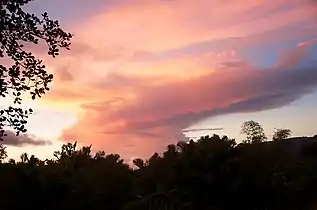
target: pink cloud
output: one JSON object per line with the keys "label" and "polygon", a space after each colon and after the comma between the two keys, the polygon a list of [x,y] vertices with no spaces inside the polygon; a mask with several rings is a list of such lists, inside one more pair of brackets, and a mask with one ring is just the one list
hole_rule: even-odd
{"label": "pink cloud", "polygon": [[[98,14],[90,19],[85,23],[78,26],[79,37],[96,46],[100,43],[119,43],[129,48],[147,50],[162,50],[179,47],[186,44],[220,38],[241,37],[274,29],[288,26],[303,21],[308,21],[316,18],[316,7],[314,3],[292,0],[294,1],[279,0],[272,4],[265,1],[220,1],[198,0],[193,5],[191,0],[175,1],[148,1],[136,0],[117,7],[113,10]],[[87,29],[82,32],[82,28]],[[93,43],[89,42],[93,39]]]}
{"label": "pink cloud", "polygon": [[[296,100],[317,86],[316,80],[317,70],[311,66],[299,69],[284,65],[283,68],[258,69],[245,62],[227,62],[212,73],[194,78],[170,81],[155,84],[147,83],[139,84],[139,79],[135,77],[123,76],[129,88],[119,87],[123,92],[112,100],[107,94],[112,86],[98,86],[104,93],[104,97],[99,98],[93,103],[86,103],[82,107],[85,113],[74,127],[67,129],[60,138],[65,141],[77,140],[83,143],[91,143],[110,152],[117,152],[126,157],[133,157],[138,156],[145,157],[157,150],[161,151],[168,143],[174,143],[181,138],[181,130],[186,128],[210,116],[228,113],[241,112],[251,112],[284,106]],[[302,55],[297,53],[302,49],[297,48],[287,55],[293,58]]]}
{"label": "pink cloud", "polygon": [[[260,69],[242,59],[239,50],[253,44],[274,43],[301,38],[306,38],[317,34],[315,23],[317,13],[315,4],[298,0],[291,1],[277,0],[273,4],[264,0],[220,1],[199,0],[193,4],[192,0],[174,1],[155,1],[135,0],[116,5],[113,9],[98,13],[85,22],[73,27],[76,34],[71,52],[54,62],[49,61],[49,65],[56,77],[52,90],[45,99],[45,103],[68,104],[79,106],[81,112],[78,123],[63,132],[61,139],[65,141],[77,140],[84,144],[92,144],[109,152],[119,153],[126,157],[145,157],[156,151],[160,151],[169,143],[174,143],[182,137],[181,130],[186,128],[210,116],[235,112],[250,112],[280,107],[290,103],[310,91],[317,84],[312,78],[317,77],[316,70],[309,66],[298,70],[293,66],[306,57],[308,43],[302,43],[296,49],[282,55],[276,66],[268,69]],[[194,51],[204,42],[214,42],[220,45],[204,51]],[[303,24],[303,30],[293,31],[289,35],[289,27],[302,22],[314,22],[310,24]]]}

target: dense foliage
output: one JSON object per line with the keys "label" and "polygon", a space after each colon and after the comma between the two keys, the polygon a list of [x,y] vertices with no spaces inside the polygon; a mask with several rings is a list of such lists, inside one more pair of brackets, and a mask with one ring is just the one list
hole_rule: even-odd
{"label": "dense foliage", "polygon": [[103,151],[91,156],[91,147],[83,147],[77,151],[76,144],[65,144],[60,151],[54,153],[56,159],[43,161],[23,153],[19,162],[11,160],[7,163],[0,164],[1,191],[1,209],[68,209],[109,209],[114,210],[173,209],[242,209],[247,210],[264,209],[311,209],[317,196],[317,149],[316,138],[304,138],[258,143],[236,145],[234,140],[215,135],[211,137],[203,137],[196,142],[180,142],[175,145],[169,145],[163,154],[155,154],[147,160],[137,159],[133,161],[135,165],[134,169],[123,162],[119,155],[113,154],[106,155]]}
{"label": "dense foliage", "polygon": [[48,84],[52,81],[53,75],[47,72],[43,61],[32,53],[34,46],[40,43],[46,43],[48,55],[55,57],[59,55],[59,49],[69,49],[70,41],[72,35],[62,30],[58,21],[50,19],[47,13],[43,13],[41,17],[35,15],[24,10],[24,6],[34,0],[1,0],[0,3],[0,98],[11,96],[15,106],[5,107],[0,107],[0,135],[1,141],[4,134],[4,130],[6,126],[11,127],[17,131],[17,135],[20,132],[26,132],[26,125],[28,116],[32,113],[32,109],[23,109],[19,106],[22,102],[24,92],[30,95],[32,99],[40,97],[49,90]]}

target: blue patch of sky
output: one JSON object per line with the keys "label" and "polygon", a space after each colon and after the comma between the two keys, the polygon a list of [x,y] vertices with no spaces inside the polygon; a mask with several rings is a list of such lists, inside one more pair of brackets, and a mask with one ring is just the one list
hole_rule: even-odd
{"label": "blue patch of sky", "polygon": [[107,8],[111,8],[113,2],[116,2],[113,0],[107,0],[107,3],[103,0],[88,0],[90,1],[82,0],[36,0],[25,6],[26,10],[38,15],[44,12],[48,12],[49,16],[53,19],[61,20],[64,24],[66,21],[66,24],[77,23],[81,21],[99,11],[103,11],[107,9]]}
{"label": "blue patch of sky", "polygon": [[[257,42],[247,45],[247,47],[239,49],[238,54],[244,59],[254,64],[259,67],[266,68],[272,67],[279,59],[279,55],[282,51],[289,50],[296,47],[298,43],[308,41],[317,37],[317,33],[305,34],[308,29],[313,29],[316,23],[316,19],[312,19],[304,22],[299,23],[295,23],[282,28],[276,29],[259,34],[252,35],[258,37],[262,37],[260,36],[267,37],[276,36],[276,40],[272,42],[269,41],[265,43]],[[297,38],[287,38],[292,36],[294,33],[297,34],[301,31],[305,32],[302,34],[299,34]],[[248,37],[244,38],[248,40]],[[280,42],[275,41],[280,40]]]}
{"label": "blue patch of sky", "polygon": [[[310,47],[310,52],[311,50],[310,54],[311,54],[310,58],[314,64],[315,63],[317,62],[317,43],[315,44],[314,45]],[[317,68],[316,66],[316,70],[317,72]]]}
{"label": "blue patch of sky", "polygon": [[281,49],[281,47],[276,45],[268,46],[269,45],[265,45],[263,46],[254,46],[250,47],[246,50],[244,50],[241,52],[239,52],[239,55],[245,60],[253,64],[254,66],[259,67],[264,69],[267,68],[271,67],[276,64],[277,60],[278,62],[279,57],[277,52]]}
{"label": "blue patch of sky", "polygon": [[299,69],[307,68],[314,69],[314,71],[317,71],[316,62],[317,64],[317,43],[308,48],[308,51],[304,58],[302,58],[302,59],[298,64],[293,67],[297,68],[301,68]]}
{"label": "blue patch of sky", "polygon": [[[259,44],[250,46],[247,48],[243,50],[239,51],[239,55],[245,60],[250,62],[256,66],[265,69],[265,68],[269,68],[275,65],[280,58],[281,53],[284,51],[291,50],[297,47],[297,44],[301,42],[307,41],[310,39],[304,38],[299,38],[285,42],[281,41],[280,43],[268,44],[262,44],[264,45]],[[317,51],[317,48],[315,44],[314,46],[310,47],[310,50]],[[309,59],[316,53],[309,53],[309,57],[308,59]],[[308,62],[307,58],[303,62]]]}

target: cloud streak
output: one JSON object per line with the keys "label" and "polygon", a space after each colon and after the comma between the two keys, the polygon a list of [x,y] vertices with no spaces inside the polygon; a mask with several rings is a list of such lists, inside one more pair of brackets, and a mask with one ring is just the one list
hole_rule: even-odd
{"label": "cloud streak", "polygon": [[17,136],[15,132],[8,130],[4,133],[7,135],[3,137],[3,142],[1,142],[5,145],[17,147],[30,146],[39,146],[50,145],[51,143],[51,142],[41,139],[36,138],[36,136],[28,134],[21,134]]}

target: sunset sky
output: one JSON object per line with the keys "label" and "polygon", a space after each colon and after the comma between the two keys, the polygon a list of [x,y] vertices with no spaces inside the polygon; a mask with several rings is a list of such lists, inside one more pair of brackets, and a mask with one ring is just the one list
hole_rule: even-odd
{"label": "sunset sky", "polygon": [[[163,151],[167,144],[183,140],[182,129],[225,128],[217,134],[227,135],[240,141],[243,137],[238,133],[242,122],[246,120],[253,120],[261,122],[269,138],[275,128],[290,128],[295,136],[309,136],[317,134],[317,1],[311,0],[262,0],[55,0],[36,0],[25,9],[38,14],[47,11],[51,17],[60,21],[64,29],[74,34],[71,50],[62,52],[60,57],[53,59],[47,57],[45,45],[36,46],[32,50],[36,55],[45,60],[48,70],[54,74],[54,81],[51,85],[51,91],[40,100],[34,101],[25,101],[24,107],[32,107],[36,113],[29,119],[27,136],[8,136],[7,144],[9,156],[16,158],[24,151],[42,158],[51,157],[54,150],[58,149],[62,143],[77,141],[82,145],[93,145],[94,150],[104,150],[108,153],[119,153],[127,160],[137,157],[149,157],[154,151]],[[205,131],[185,134],[191,137],[213,133]],[[8,101],[2,100],[0,105],[5,105]]]}

